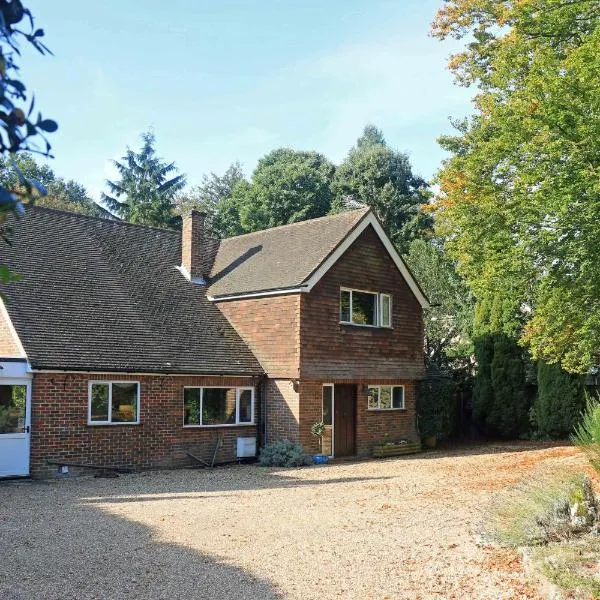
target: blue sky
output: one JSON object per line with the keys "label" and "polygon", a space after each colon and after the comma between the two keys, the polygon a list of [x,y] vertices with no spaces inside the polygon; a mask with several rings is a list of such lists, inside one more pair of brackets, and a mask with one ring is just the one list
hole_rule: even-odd
{"label": "blue sky", "polygon": [[50,137],[56,158],[50,164],[59,175],[81,181],[97,200],[107,178],[115,175],[109,159],[121,157],[127,145],[138,146],[140,133],[153,126],[160,155],[177,163],[192,185],[199,182],[203,173],[224,171],[231,162],[240,160],[249,174],[262,154],[281,146],[320,151],[336,162],[341,161],[367,122],[378,125],[392,146],[409,154],[416,173],[431,178],[444,155],[435,140],[442,133],[451,131],[448,119],[470,113],[469,91],[455,86],[446,68],[447,57],[455,47],[429,37],[429,25],[442,0],[169,0],[105,0],[101,2],[28,0],[27,5],[46,32],[46,42],[56,56],[39,58],[32,49],[24,51],[22,74],[45,117],[56,118],[61,129]]}

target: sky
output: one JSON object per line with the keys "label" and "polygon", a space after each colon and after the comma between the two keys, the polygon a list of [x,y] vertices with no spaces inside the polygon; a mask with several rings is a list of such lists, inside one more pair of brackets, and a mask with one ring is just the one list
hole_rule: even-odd
{"label": "sky", "polygon": [[139,147],[141,133],[152,127],[156,136],[158,154],[177,165],[191,186],[200,183],[203,173],[222,173],[233,161],[240,161],[249,175],[260,157],[278,146],[319,151],[339,164],[368,122],[379,126],[391,147],[409,154],[415,173],[431,179],[444,156],[435,138],[453,130],[448,119],[471,113],[470,91],[456,86],[446,68],[448,55],[457,49],[456,42],[441,42],[429,36],[429,27],[442,0],[162,0],[49,1],[26,1],[55,56],[40,57],[33,49],[23,47],[21,75],[45,117],[58,120],[59,130],[50,137],[55,158],[49,163],[59,176],[80,181],[98,201],[106,179],[116,175],[111,159],[119,159],[128,147]]}

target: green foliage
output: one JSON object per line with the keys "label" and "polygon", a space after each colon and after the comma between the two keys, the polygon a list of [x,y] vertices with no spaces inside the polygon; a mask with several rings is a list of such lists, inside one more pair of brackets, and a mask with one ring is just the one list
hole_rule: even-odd
{"label": "green foliage", "polygon": [[271,152],[259,160],[250,182],[240,182],[233,188],[231,200],[226,207],[227,215],[237,210],[242,231],[249,232],[323,216],[329,212],[333,195],[331,187],[335,166],[318,152],[298,151],[286,148],[281,148]]}
{"label": "green foliage", "polygon": [[596,471],[600,472],[600,402],[598,398],[593,398],[588,395],[586,399],[586,407],[581,417],[581,421],[576,427],[571,439],[572,443],[582,449],[589,459]]}
{"label": "green foliage", "polygon": [[180,215],[184,215],[193,209],[205,212],[207,216],[205,224],[214,237],[221,238],[242,233],[239,212],[236,204],[232,201],[233,191],[238,183],[245,182],[244,175],[241,165],[236,162],[231,165],[221,177],[213,172],[203,176],[201,184],[185,191],[176,198],[175,212]]}
{"label": "green foliage", "polygon": [[527,433],[529,429],[528,415],[530,404],[526,391],[525,369],[523,352],[514,339],[504,334],[486,334],[476,338],[474,342],[477,371],[474,383],[473,412],[475,420],[484,425],[487,434],[516,437]]}
{"label": "green foliage", "polygon": [[511,490],[494,509],[491,520],[491,526],[494,536],[502,543],[513,546],[536,545],[565,540],[590,531],[597,521],[597,502],[590,480],[584,475],[560,474],[553,473],[535,474]]}
{"label": "green foliage", "polygon": [[148,132],[142,135],[143,144],[138,152],[128,148],[121,162],[113,161],[121,177],[118,182],[106,181],[108,188],[112,195],[102,194],[102,201],[119,217],[129,222],[160,227],[174,227],[177,222],[173,215],[173,209],[177,193],[185,187],[185,175],[169,176],[177,170],[174,163],[166,163],[156,155],[154,133]]}
{"label": "green foliage", "polygon": [[457,410],[456,401],[457,386],[449,377],[429,377],[419,382],[417,398],[418,429],[423,438],[434,436],[439,440],[447,438],[455,431]]}
{"label": "green foliage", "polygon": [[566,373],[558,363],[550,365],[539,360],[537,375],[538,389],[533,408],[534,424],[537,433],[542,436],[557,438],[567,437],[573,431],[579,420],[585,405],[585,377],[581,375]]}
{"label": "green foliage", "polygon": [[407,155],[393,150],[387,144],[381,131],[371,125],[367,125],[354,147],[350,151],[343,163],[336,170],[334,182],[335,200],[332,210],[335,212],[364,205],[371,207],[398,250],[405,253],[411,240],[422,235],[424,230],[431,228],[430,218],[421,211],[421,206],[428,201],[427,184],[423,179],[414,175]]}
{"label": "green foliage", "polygon": [[428,364],[434,365],[445,372],[455,370],[470,371],[470,357],[473,351],[471,339],[472,335],[473,313],[474,301],[467,287],[456,271],[454,264],[435,240],[416,239],[411,242],[408,253],[405,257],[406,262],[430,301],[432,306],[424,311],[425,337],[425,353]]}
{"label": "green foliage", "polygon": [[311,456],[305,453],[301,445],[287,440],[272,442],[266,445],[260,450],[259,461],[260,466],[290,467],[305,466],[312,464],[312,460]]}
{"label": "green foliage", "polygon": [[447,245],[477,299],[493,298],[499,289],[526,324],[519,333],[522,342],[527,343],[534,358],[550,363],[560,362],[567,371],[585,372],[595,359],[600,331],[600,232],[597,222],[600,204],[598,136],[600,132],[600,96],[597,85],[600,68],[600,15],[596,1],[560,2],[556,0],[448,0],[440,10],[433,27],[434,36],[465,39],[465,49],[451,58],[450,67],[460,84],[477,86],[474,117],[456,123],[457,135],[441,139],[442,146],[451,153],[438,176],[440,192],[434,203],[438,233],[447,236]]}

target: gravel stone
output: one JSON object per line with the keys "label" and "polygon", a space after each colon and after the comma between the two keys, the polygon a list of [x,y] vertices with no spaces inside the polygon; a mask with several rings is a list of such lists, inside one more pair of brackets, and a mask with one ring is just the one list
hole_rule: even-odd
{"label": "gravel stone", "polygon": [[109,479],[85,477],[52,481],[0,481],[0,598],[9,600],[102,599],[319,599],[472,599],[539,598],[534,586],[527,582],[519,558],[484,543],[480,534],[487,507],[497,492],[513,485],[541,463],[582,466],[585,459],[572,447],[525,443],[462,448],[393,459],[340,463],[296,469],[269,469],[246,465],[204,470],[181,470],[146,472]]}

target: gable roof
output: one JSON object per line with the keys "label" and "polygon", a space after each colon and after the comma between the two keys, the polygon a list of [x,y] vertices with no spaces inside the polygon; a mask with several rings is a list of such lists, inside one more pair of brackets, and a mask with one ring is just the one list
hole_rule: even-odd
{"label": "gable roof", "polygon": [[217,307],[207,299],[205,289],[187,281],[175,267],[181,263],[181,232],[141,226],[38,207],[30,207],[25,218],[13,220],[13,246],[1,245],[0,261],[24,277],[22,281],[1,286],[7,297],[6,309],[33,368],[40,369],[207,374],[258,374],[263,371],[257,360]]}
{"label": "gable roof", "polygon": [[400,257],[369,207],[256,232],[222,240],[218,249],[208,282],[208,296],[215,301],[253,296],[269,295],[293,292],[309,292],[366,228],[373,227],[391,258],[421,305],[427,307],[429,302],[408,268]]}

